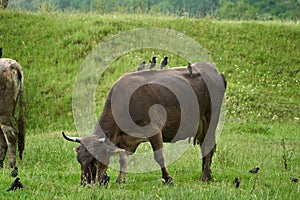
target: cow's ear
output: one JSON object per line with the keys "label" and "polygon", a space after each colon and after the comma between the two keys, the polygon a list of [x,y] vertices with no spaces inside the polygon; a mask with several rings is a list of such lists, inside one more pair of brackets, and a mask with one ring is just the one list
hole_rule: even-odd
{"label": "cow's ear", "polygon": [[77,155],[79,151],[79,147],[77,147],[75,148],[74,146],[73,150]]}

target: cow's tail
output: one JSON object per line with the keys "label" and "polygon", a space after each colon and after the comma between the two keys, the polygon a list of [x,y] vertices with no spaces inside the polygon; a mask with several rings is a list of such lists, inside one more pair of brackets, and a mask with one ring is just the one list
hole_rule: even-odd
{"label": "cow's tail", "polygon": [[225,89],[226,91],[227,87],[227,82],[225,77],[222,73],[221,75]]}
{"label": "cow's tail", "polygon": [[19,156],[20,160],[22,160],[22,156],[25,146],[25,121],[23,111],[23,81],[21,80],[19,96],[19,112],[18,127],[19,131],[18,138],[18,144]]}

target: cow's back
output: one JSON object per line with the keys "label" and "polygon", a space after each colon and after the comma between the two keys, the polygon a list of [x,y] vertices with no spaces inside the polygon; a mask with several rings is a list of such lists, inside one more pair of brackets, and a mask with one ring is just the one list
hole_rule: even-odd
{"label": "cow's back", "polygon": [[[211,107],[211,103],[210,92],[207,86],[206,81],[214,82],[212,84],[223,85],[221,76],[217,71],[214,66],[208,63],[195,63],[193,66],[194,74],[191,78],[186,67],[181,67],[164,70],[150,70],[125,74],[118,80],[112,88],[108,96],[106,106],[102,115],[103,121],[108,118],[107,116],[112,114],[111,110],[111,106],[112,93],[117,90],[117,92],[126,95],[133,82],[138,82],[141,87],[137,87],[129,99],[124,98],[120,99],[121,103],[125,101],[129,101],[129,111],[131,120],[139,126],[147,126],[150,122],[149,111],[152,105],[159,104],[165,109],[167,115],[167,119],[162,130],[163,132],[163,138],[165,142],[171,142],[176,134],[181,123],[185,123],[186,130],[190,130],[175,136],[179,139],[184,139],[190,137],[195,137],[195,129],[196,123],[192,123],[192,119],[187,120],[182,118],[182,108],[180,107],[182,99],[186,103],[197,104],[190,106],[195,106],[195,112],[198,112],[198,118],[199,120],[204,117],[210,117]],[[193,94],[188,93],[185,91],[188,86],[192,88]],[[194,94],[196,97],[196,103],[191,99]],[[222,91],[218,91],[221,97],[225,93],[221,94]],[[210,75],[203,77],[202,73]],[[159,113],[156,118],[160,118]],[[176,92],[172,91],[175,87]],[[201,68],[200,70],[195,68]],[[182,98],[178,98],[180,95]]]}

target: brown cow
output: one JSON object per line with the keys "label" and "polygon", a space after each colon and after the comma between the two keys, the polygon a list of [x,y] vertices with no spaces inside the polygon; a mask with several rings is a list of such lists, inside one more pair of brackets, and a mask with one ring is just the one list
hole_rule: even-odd
{"label": "brown cow", "polygon": [[[0,167],[3,167],[3,162],[8,150],[8,165],[13,168],[16,164],[16,145],[18,141],[18,147],[20,160],[22,160],[22,155],[24,148],[25,133],[24,129],[23,108],[22,102],[23,86],[23,73],[22,68],[19,63],[14,60],[5,58],[1,58],[0,61]],[[19,112],[18,129],[16,128],[14,116],[15,112],[16,105],[19,100]]]}
{"label": "brown cow", "polygon": [[[196,63],[192,65],[193,71],[193,76],[191,77],[186,67],[181,67],[158,71],[152,70],[125,74],[114,84],[109,93],[102,113],[95,128],[93,135],[85,138],[69,137],[62,133],[66,140],[82,143],[76,149],[77,155],[77,159],[81,165],[81,184],[90,183],[97,178],[101,182],[109,163],[110,156],[114,154],[119,154],[120,172],[116,182],[119,183],[125,182],[126,170],[128,162],[128,156],[135,152],[140,143],[150,141],[154,154],[154,159],[160,165],[162,172],[162,177],[166,183],[172,183],[172,179],[167,170],[165,164],[163,150],[163,142],[174,142],[194,137],[194,145],[200,144],[203,158],[202,163],[202,181],[209,181],[211,178],[211,172],[210,167],[214,151],[216,146],[214,133],[219,119],[220,111],[226,87],[226,82],[225,77],[216,70],[215,66],[209,63]],[[127,110],[132,121],[128,120]],[[125,107],[127,103],[129,107],[128,111]],[[136,85],[135,82],[142,83]],[[131,98],[127,98],[128,94]]]}

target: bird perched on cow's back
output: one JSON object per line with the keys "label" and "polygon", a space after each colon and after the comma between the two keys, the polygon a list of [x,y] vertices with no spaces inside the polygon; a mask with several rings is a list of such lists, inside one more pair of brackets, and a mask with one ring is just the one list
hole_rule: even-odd
{"label": "bird perched on cow's back", "polygon": [[20,181],[20,179],[18,176],[13,183],[12,182],[11,187],[6,191],[14,190],[22,188],[24,188],[24,187]]}
{"label": "bird perched on cow's back", "polygon": [[13,167],[15,168],[11,171],[10,176],[12,177],[16,177],[18,174],[18,167]]}
{"label": "bird perched on cow's back", "polygon": [[299,178],[293,177],[291,175],[290,180],[293,182],[298,182],[299,180]]}
{"label": "bird perched on cow's back", "polygon": [[2,47],[0,47],[0,58],[2,58]]}
{"label": "bird perched on cow's back", "polygon": [[139,66],[138,65],[137,71],[141,71],[145,69],[146,63],[144,60]]}
{"label": "bird perched on cow's back", "polygon": [[152,57],[152,60],[148,61],[150,62],[150,67],[148,68],[153,69],[155,67],[156,63],[156,57]]}
{"label": "bird perched on cow's back", "polygon": [[238,188],[240,184],[240,182],[239,177],[235,177],[235,178],[234,182],[233,182],[236,188]]}
{"label": "bird perched on cow's back", "polygon": [[164,57],[164,58],[161,63],[161,67],[160,65],[161,69],[162,69],[167,66],[168,62],[168,57]]}
{"label": "bird perched on cow's back", "polygon": [[187,68],[189,72],[189,77],[193,77],[192,67],[190,62],[188,62]]}
{"label": "bird perched on cow's back", "polygon": [[257,173],[258,172],[260,168],[258,167],[256,167],[248,171],[251,173]]}

